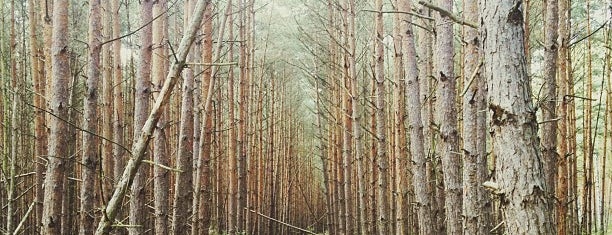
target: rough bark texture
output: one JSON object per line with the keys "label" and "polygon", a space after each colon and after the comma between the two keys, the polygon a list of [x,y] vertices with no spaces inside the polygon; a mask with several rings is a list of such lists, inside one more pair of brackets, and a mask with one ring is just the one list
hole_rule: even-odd
{"label": "rough bark texture", "polygon": [[389,228],[388,201],[388,158],[387,154],[386,123],[385,97],[386,95],[384,71],[384,47],[383,42],[384,36],[382,6],[382,0],[376,0],[376,8],[378,12],[375,17],[375,54],[374,59],[376,89],[376,128],[377,150],[376,154],[378,171],[378,177],[376,219],[377,223],[378,233],[382,235],[389,234]]}
{"label": "rough bark texture", "polygon": [[[195,190],[201,190],[200,198],[201,204],[198,212],[199,224],[199,234],[208,235],[210,225],[211,192],[212,188],[210,176],[210,165],[212,149],[213,125],[213,118],[206,118],[203,124],[204,136],[201,136],[204,146],[201,150],[203,164],[202,168],[200,168],[202,173],[198,180],[201,182],[201,188]],[[204,38],[202,42],[202,63],[209,64],[213,62],[213,5],[209,3],[204,13],[204,21],[203,30]],[[213,93],[214,89],[213,76],[213,66],[205,67],[202,76],[203,84],[206,89],[201,90],[207,93],[203,93],[203,97],[207,97],[209,93]],[[212,117],[212,103],[208,102],[205,108],[206,116]]]}
{"label": "rough bark texture", "polygon": [[177,61],[174,61],[163,86],[142,129],[142,131],[135,141],[132,147],[132,158],[128,161],[121,177],[117,183],[113,195],[106,205],[104,216],[101,220],[96,231],[97,235],[107,234],[117,214],[119,207],[128,189],[132,184],[135,176],[142,161],[154,128],[162,112],[161,108],[167,104],[170,97],[171,92],[174,87],[181,72],[185,65],[185,60],[189,50],[195,38],[196,33],[202,21],[202,17],[205,7],[209,2],[209,0],[199,0],[194,8],[194,16],[186,30],[186,31],[180,42],[176,55]]}
{"label": "rough bark texture", "polygon": [[506,234],[549,234],[553,232],[551,224],[551,216],[546,195],[545,181],[540,150],[537,135],[537,121],[531,98],[531,90],[527,74],[524,50],[522,25],[523,21],[521,1],[517,0],[502,0],[498,1],[481,1],[480,5],[481,25],[481,33],[483,41],[484,65],[484,75],[488,85],[488,105],[494,154],[496,158],[495,167],[496,193],[500,198],[502,212]]}
{"label": "rough bark texture", "polygon": [[[462,95],[463,103],[463,156],[464,160],[463,165],[463,234],[488,234],[491,228],[491,202],[489,196],[482,185],[488,178],[487,154],[486,149],[486,113],[481,111],[486,109],[486,83],[484,79],[481,75],[481,69],[480,52],[479,48],[481,44],[477,29],[468,27],[464,27],[464,38],[467,43],[465,47],[463,76],[464,86],[468,86]],[[478,22],[478,7],[477,0],[465,1],[464,12],[465,20],[471,22]]]}
{"label": "rough bark texture", "polygon": [[558,32],[557,45],[559,46],[558,55],[559,75],[558,80],[559,90],[557,100],[561,101],[558,114],[561,119],[559,122],[559,131],[558,164],[556,196],[558,200],[557,205],[557,235],[563,235],[567,234],[568,222],[572,220],[567,218],[568,214],[568,163],[567,159],[568,155],[568,122],[568,100],[565,99],[565,95],[569,94],[567,72],[568,74],[568,51],[567,49],[569,41],[568,8],[568,0],[560,0],[558,7]]}
{"label": "rough bark texture", "polygon": [[[124,144],[124,114],[123,103],[124,97],[122,85],[123,81],[121,58],[121,40],[117,40],[112,43],[113,51],[113,112],[112,116],[113,122],[113,141],[119,144],[113,145],[113,161],[114,165],[113,170],[113,182],[117,182],[121,175],[125,159],[124,160],[125,151],[120,144]],[[113,38],[119,37],[121,33],[120,19],[119,14],[120,0],[112,0],[112,31]]]}
{"label": "rough bark texture", "polygon": [[[447,231],[450,234],[461,234],[462,230],[462,177],[460,169],[461,163],[461,155],[459,151],[458,141],[457,120],[457,112],[455,104],[456,89],[456,79],[454,73],[453,21],[448,17],[436,14],[436,48],[434,68],[434,75],[438,81],[437,85],[436,96],[437,115],[436,120],[439,126],[439,150],[442,164],[444,185],[445,201],[445,211]],[[439,0],[438,4],[442,9],[452,12],[453,0]]]}
{"label": "rough bark texture", "polygon": [[558,157],[557,148],[557,127],[558,121],[553,120],[557,118],[556,112],[557,96],[557,67],[558,47],[557,40],[558,34],[557,30],[558,24],[558,1],[546,0],[546,20],[544,48],[544,86],[545,94],[543,98],[543,108],[542,106],[543,121],[540,140],[541,139],[543,158],[543,169],[545,174],[547,193],[551,198],[555,195],[557,171],[557,161]]}
{"label": "rough bark texture", "polygon": [[62,201],[64,178],[64,168],[66,159],[68,155],[67,145],[68,125],[64,120],[68,120],[68,111],[69,95],[68,88],[70,76],[68,38],[68,0],[58,0],[54,2],[53,19],[53,25],[51,41],[51,62],[52,66],[51,75],[51,82],[50,111],[55,117],[49,118],[49,125],[48,160],[45,181],[45,193],[43,203],[43,226],[42,230],[44,234],[61,234]]}
{"label": "rough bark texture", "polygon": [[352,111],[352,133],[354,140],[354,161],[356,161],[357,169],[357,187],[358,207],[357,211],[359,216],[358,221],[358,231],[362,234],[366,233],[366,218],[365,189],[364,162],[363,153],[364,149],[361,131],[361,116],[359,112],[359,105],[360,93],[358,83],[359,80],[357,76],[356,61],[355,17],[355,0],[349,0],[347,3],[348,10],[347,19],[348,23],[347,28],[348,52],[347,63],[350,82],[350,87]]}
{"label": "rough bark texture", "polygon": [[193,98],[194,88],[194,77],[192,69],[185,69],[183,77],[183,87],[181,107],[181,116],[179,131],[178,153],[176,162],[177,168],[181,171],[175,175],[175,187],[172,230],[172,234],[181,234],[181,231],[188,231],[189,217],[192,213],[193,187],[192,183],[193,181],[192,163],[193,159],[192,149],[194,134]]}
{"label": "rough bark texture", "polygon": [[[411,168],[414,178],[413,185],[414,189],[419,225],[419,234],[424,235],[431,234],[435,234],[435,224],[431,208],[432,193],[429,186],[427,175],[424,130],[421,110],[422,108],[421,100],[420,79],[417,67],[415,43],[414,42],[414,32],[411,23],[413,18],[407,14],[402,16],[400,28],[403,33],[402,40],[403,59],[406,67],[405,76],[405,80],[407,92],[407,109],[408,125],[410,137],[410,152],[412,160],[412,164]],[[409,12],[412,10],[409,1],[400,1],[398,6],[400,11]]]}
{"label": "rough bark texture", "polygon": [[[149,111],[149,103],[151,92],[151,68],[152,46],[152,24],[147,24],[140,33],[140,38],[141,42],[140,49],[140,60],[135,83],[134,114],[134,145],[142,132],[143,125],[145,124]],[[145,229],[146,208],[145,177],[147,171],[143,170],[139,170],[136,175],[132,184],[130,202],[129,224],[134,226],[128,228],[129,234],[134,235],[144,233]],[[144,0],[141,4],[141,12],[140,16],[142,24],[146,24],[152,20],[152,12],[154,0]],[[144,151],[145,159],[148,152]]]}
{"label": "rough bark texture", "polygon": [[[192,146],[194,143],[194,89],[194,71],[190,68],[186,68],[183,74],[183,85],[180,120],[179,129],[178,152],[176,162],[177,167],[180,172],[176,174],[174,188],[175,186],[172,226],[172,234],[180,234],[189,230],[189,218],[192,214],[193,190],[193,157],[194,155]],[[190,4],[187,0],[185,4],[185,10],[190,9]],[[184,18],[188,19],[188,13],[186,10]]]}
{"label": "rough bark texture", "polygon": [[[100,15],[101,5],[101,0],[93,0],[89,2],[90,11],[89,26],[89,56],[88,75],[86,85],[86,92],[84,102],[84,129],[89,132],[98,133],[98,116],[99,90],[98,85],[100,77],[101,33],[101,19]],[[94,187],[97,174],[97,169],[99,158],[99,142],[97,137],[89,133],[83,133],[83,147],[81,180],[82,178],[81,193],[80,223],[79,234],[92,234],[94,229],[95,216],[94,212],[95,192]]]}
{"label": "rough bark texture", "polygon": [[[153,23],[152,41],[154,46],[152,60],[151,77],[153,88],[153,94],[156,99],[163,85],[168,65],[167,58],[168,60],[167,35],[168,17],[163,15]],[[155,219],[154,223],[155,233],[162,235],[169,234],[169,204],[170,172],[166,169],[154,165],[153,172],[154,178],[154,197]],[[168,114],[168,110],[164,109],[155,129],[153,140],[153,158],[155,163],[168,166],[170,162],[167,149],[168,142],[166,136],[168,121],[166,121]],[[153,11],[153,15],[156,16],[163,14],[166,10],[167,4],[166,0],[158,0],[154,2]]]}

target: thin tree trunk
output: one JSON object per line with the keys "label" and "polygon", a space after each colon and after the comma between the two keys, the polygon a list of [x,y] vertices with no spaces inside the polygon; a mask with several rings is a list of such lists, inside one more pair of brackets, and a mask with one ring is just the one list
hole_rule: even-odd
{"label": "thin tree trunk", "polygon": [[[433,76],[436,76],[438,81],[436,93],[436,105],[439,109],[437,112],[437,121],[439,125],[439,132],[440,154],[442,165],[445,200],[445,211],[447,231],[450,234],[462,234],[462,178],[460,169],[461,163],[461,155],[459,152],[457,122],[457,112],[455,104],[456,89],[456,80],[454,72],[453,23],[449,17],[441,15],[436,18],[436,56],[434,66],[435,71]],[[453,0],[439,0],[438,5],[443,9],[452,12]]]}
{"label": "thin tree trunk", "polygon": [[[46,84],[47,80],[44,74],[44,58],[39,58],[44,56],[44,47],[40,47],[38,41],[39,37],[37,33],[38,19],[38,12],[40,5],[33,0],[28,0],[29,9],[30,31],[30,42],[32,66],[32,78],[36,95],[34,97],[34,106],[41,108],[35,112],[36,114],[34,122],[35,134],[35,155],[33,161],[35,164],[35,179],[36,184],[34,200],[35,202],[34,222],[36,229],[33,231],[37,232],[41,224],[42,212],[42,204],[44,195],[43,184],[43,178],[44,166],[41,159],[47,155],[47,131],[45,117],[46,113],[42,110],[46,110]],[[3,143],[3,128],[0,128],[0,153],[4,152]],[[0,98],[0,117],[3,117],[3,102]]]}
{"label": "thin tree trunk", "polygon": [[[194,72],[192,68],[187,68],[184,72],[182,97],[181,104],[181,108],[178,146],[176,164],[179,171],[182,171],[175,175],[175,191],[173,201],[173,213],[171,234],[180,234],[189,229],[189,218],[192,214],[193,190],[193,157],[195,153],[189,150],[199,149],[199,147],[193,148],[195,135],[194,134],[194,88]],[[191,1],[185,1],[185,27],[189,18],[189,10],[191,6]],[[189,56],[190,58],[193,53],[190,53]],[[201,120],[197,119],[195,121],[198,122]]]}
{"label": "thin tree trunk", "polygon": [[384,71],[384,47],[383,42],[384,36],[382,6],[382,0],[375,1],[377,11],[375,19],[375,41],[375,60],[376,100],[376,116],[377,162],[378,169],[377,206],[377,219],[378,232],[382,235],[389,234],[389,213],[388,184],[388,158],[387,154],[386,125],[385,97],[386,93]]}
{"label": "thin tree trunk", "polygon": [[[202,194],[197,199],[202,202],[197,213],[200,218],[199,229],[200,234],[208,234],[210,223],[211,192],[212,188],[210,181],[210,162],[212,150],[213,120],[212,118],[207,118],[203,124],[204,136],[201,136],[201,140],[205,146],[201,149],[202,152],[204,164],[201,169],[202,173],[199,179],[195,179],[202,182],[201,185]],[[202,56],[202,61],[204,64],[208,64],[212,63],[213,55],[213,51],[212,47],[213,43],[212,31],[213,9],[213,5],[209,3],[204,13],[204,23],[203,30],[204,38],[202,42],[203,47]],[[211,85],[213,78],[213,66],[205,67],[202,76],[203,82],[203,86],[208,88],[203,96],[203,97],[207,97],[209,92],[210,93],[214,92],[214,84]],[[212,117],[212,103],[208,101],[206,109],[204,109],[207,117]],[[222,37],[220,37],[218,42],[222,41]]]}
{"label": "thin tree trunk", "polygon": [[569,37],[568,24],[568,0],[560,0],[558,7],[558,32],[557,45],[559,45],[558,54],[558,76],[559,92],[557,99],[561,101],[558,116],[561,118],[559,122],[559,151],[557,179],[556,196],[558,200],[557,205],[557,235],[563,235],[568,234],[568,221],[572,220],[568,213],[568,162],[569,146],[567,141],[568,137],[568,127],[569,119],[568,104],[569,100],[565,96],[569,94],[568,83],[568,66],[567,62]]}
{"label": "thin tree trunk", "polygon": [[[465,91],[462,95],[463,101],[463,156],[464,160],[463,165],[463,214],[464,218],[463,223],[463,234],[488,234],[491,229],[491,203],[488,192],[485,191],[482,185],[489,177],[487,161],[486,138],[486,113],[481,111],[486,109],[486,84],[485,77],[481,76],[481,60],[479,47],[480,41],[478,30],[464,26],[465,41],[466,41],[464,60],[464,67],[463,71]],[[477,22],[479,17],[478,10],[478,5],[476,0],[465,1],[464,10],[464,16],[466,21],[473,22]]]}
{"label": "thin tree trunk", "polygon": [[[100,0],[93,0],[89,2],[89,10],[90,14],[89,23],[89,60],[87,82],[87,91],[85,95],[84,106],[84,129],[92,133],[97,133],[99,123],[98,119],[99,90],[98,85],[100,76],[101,36],[101,17],[100,12],[102,8]],[[95,218],[94,208],[95,198],[95,192],[94,187],[97,174],[97,168],[99,160],[99,142],[97,137],[89,133],[83,133],[83,145],[82,168],[81,177],[82,181],[80,197],[81,201],[79,231],[80,234],[89,234],[93,233]]]}
{"label": "thin tree trunk", "polygon": [[488,86],[488,96],[493,152],[496,156],[495,178],[497,182],[491,183],[497,194],[502,198],[501,207],[504,218],[506,234],[552,234],[551,217],[548,206],[541,158],[537,136],[537,123],[534,109],[530,98],[531,93],[527,71],[524,51],[522,21],[522,7],[519,0],[502,0],[500,1],[487,1],[480,5],[481,24],[481,33],[483,37],[484,71]]}
{"label": "thin tree trunk", "polygon": [[[167,72],[167,65],[168,51],[166,45],[167,38],[168,16],[164,16],[154,21],[152,27],[152,45],[156,48],[152,52],[152,56],[151,79],[154,91],[153,96],[155,100],[158,95],[157,91],[161,90],[164,82],[164,76]],[[169,234],[168,228],[170,224],[168,223],[169,217],[169,179],[170,175],[169,171],[158,166],[153,166],[155,220],[154,224],[155,234]],[[155,129],[153,139],[153,159],[156,164],[160,164],[165,166],[169,165],[168,151],[166,147],[168,143],[166,137],[168,123],[166,120],[168,117],[168,110],[164,109]],[[166,0],[158,0],[154,2],[152,14],[156,16],[160,15],[166,11],[167,5]]]}
{"label": "thin tree trunk", "polygon": [[[140,33],[141,40],[140,55],[140,62],[136,77],[134,111],[134,141],[137,141],[139,136],[142,134],[142,129],[147,119],[149,107],[151,91],[151,74],[152,40],[152,25],[150,24],[144,27]],[[127,228],[130,235],[142,234],[146,230],[145,226],[146,210],[146,201],[145,180],[147,171],[143,169],[138,171],[134,179],[131,189],[129,222],[132,227]],[[141,4],[141,12],[140,16],[142,24],[146,24],[152,20],[153,0],[144,0]],[[149,155],[147,150],[144,152],[145,158]]]}
{"label": "thin tree trunk", "polygon": [[360,93],[358,84],[359,80],[357,76],[356,65],[356,57],[355,18],[355,0],[350,0],[347,2],[348,8],[348,15],[346,20],[348,21],[347,33],[348,47],[348,56],[347,61],[350,83],[350,88],[352,111],[352,133],[354,140],[354,159],[357,165],[358,201],[358,230],[360,234],[366,234],[366,219],[365,190],[364,160],[363,151],[364,151],[360,124],[361,120],[361,116],[359,112]]}
{"label": "thin tree trunk", "polygon": [[[410,138],[410,152],[412,159],[412,165],[411,169],[414,176],[414,182],[413,183],[418,214],[419,228],[419,234],[425,235],[430,234],[435,234],[435,223],[431,208],[432,193],[427,178],[427,162],[425,150],[425,141],[421,107],[421,84],[419,79],[428,79],[420,77],[417,67],[415,43],[414,42],[414,32],[412,28],[412,17],[406,14],[401,17],[400,31],[403,32],[402,39],[402,54],[404,63],[406,67],[405,74],[405,80],[407,91],[407,104]],[[412,7],[408,1],[400,1],[398,7],[400,11],[410,12]]]}
{"label": "thin tree trunk", "polygon": [[55,117],[49,118],[49,132],[48,161],[45,182],[45,194],[43,204],[43,226],[42,231],[46,234],[60,234],[61,230],[62,204],[64,177],[64,167],[68,151],[67,147],[68,139],[68,124],[64,121],[68,119],[68,112],[69,94],[68,89],[70,74],[68,51],[68,0],[55,0],[53,7],[53,25],[51,41],[51,62],[52,66],[51,75],[51,82],[50,111]]}
{"label": "thin tree trunk", "polygon": [[[547,195],[555,195],[557,171],[557,161],[558,157],[557,148],[557,120],[556,108],[557,98],[557,70],[558,48],[557,40],[558,34],[557,30],[558,24],[558,1],[546,1],[546,20],[544,50],[544,84],[545,88],[544,104],[542,110],[543,118],[545,123],[542,124],[541,135],[543,159],[543,168],[546,181]],[[551,203],[551,208],[555,208]]]}

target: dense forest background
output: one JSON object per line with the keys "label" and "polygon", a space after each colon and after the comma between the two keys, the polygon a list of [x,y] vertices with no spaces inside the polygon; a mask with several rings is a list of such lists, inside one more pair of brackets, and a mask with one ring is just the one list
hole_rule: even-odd
{"label": "dense forest background", "polygon": [[384,0],[367,1],[345,0],[86,0],[0,0],[0,211],[0,232],[10,234],[457,234],[607,234],[610,230],[611,193],[609,157],[612,152],[612,0],[505,0],[495,1],[461,0]]}

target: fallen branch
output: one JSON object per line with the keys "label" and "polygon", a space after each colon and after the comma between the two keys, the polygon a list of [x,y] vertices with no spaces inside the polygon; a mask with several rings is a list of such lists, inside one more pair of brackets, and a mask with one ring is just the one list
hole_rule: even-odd
{"label": "fallen branch", "polygon": [[478,28],[477,25],[471,22],[468,22],[454,15],[453,13],[439,7],[427,2],[423,1],[419,1],[418,3],[426,7],[436,11],[440,13],[440,15],[445,16],[452,20],[453,21],[462,25],[468,26],[473,28],[476,29]]}
{"label": "fallen branch", "polygon": [[280,224],[286,226],[300,231],[305,233],[312,234],[317,234],[314,232],[301,228],[295,226],[284,222],[270,217],[253,210],[247,209],[249,208],[245,208],[243,209],[248,210],[253,213],[269,220]]}

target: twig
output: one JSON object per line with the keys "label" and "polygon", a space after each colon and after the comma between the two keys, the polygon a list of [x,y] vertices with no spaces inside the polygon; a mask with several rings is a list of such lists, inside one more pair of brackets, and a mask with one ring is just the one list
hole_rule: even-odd
{"label": "twig", "polygon": [[186,65],[192,66],[196,65],[207,66],[225,66],[238,65],[238,63],[236,62],[229,62],[225,63],[186,63]]}
{"label": "twig", "polygon": [[[380,13],[387,14],[385,13],[398,14],[407,14],[421,18],[431,20],[436,20],[432,17],[427,16],[412,12],[398,11],[382,11]],[[377,13],[379,13],[380,12],[379,11],[373,10],[365,9],[361,11]]]}
{"label": "twig", "polygon": [[491,228],[490,232],[493,232],[498,229],[504,224],[505,224],[505,221],[500,222],[497,226],[495,226],[492,230]]}
{"label": "twig", "polygon": [[477,75],[480,68],[483,64],[483,60],[481,60],[477,67],[474,70],[471,75],[469,82],[466,84],[464,89],[460,96],[461,97],[463,97],[466,93],[473,82],[475,80],[476,76]]}
{"label": "twig", "polygon": [[305,233],[311,234],[315,234],[317,233],[301,228],[295,226],[281,221],[270,217],[253,210],[251,210],[245,207],[244,209],[256,214],[262,217],[285,226],[298,230]]}
{"label": "twig", "polygon": [[546,120],[539,122],[538,123],[538,124],[542,124],[551,122],[555,122],[561,119],[562,118],[556,118],[552,119]]}
{"label": "twig", "polygon": [[185,172],[184,171],[166,166],[162,164],[161,164],[148,160],[144,159],[146,160],[142,160],[143,163],[145,163],[153,165],[170,171],[181,173]]}
{"label": "twig", "polygon": [[424,1],[419,1],[419,5],[420,4],[431,9],[436,11],[440,13],[440,15],[445,16],[459,24],[471,27],[475,29],[479,28],[474,23],[470,22],[468,22],[454,15],[453,13],[434,5],[426,2]]}

